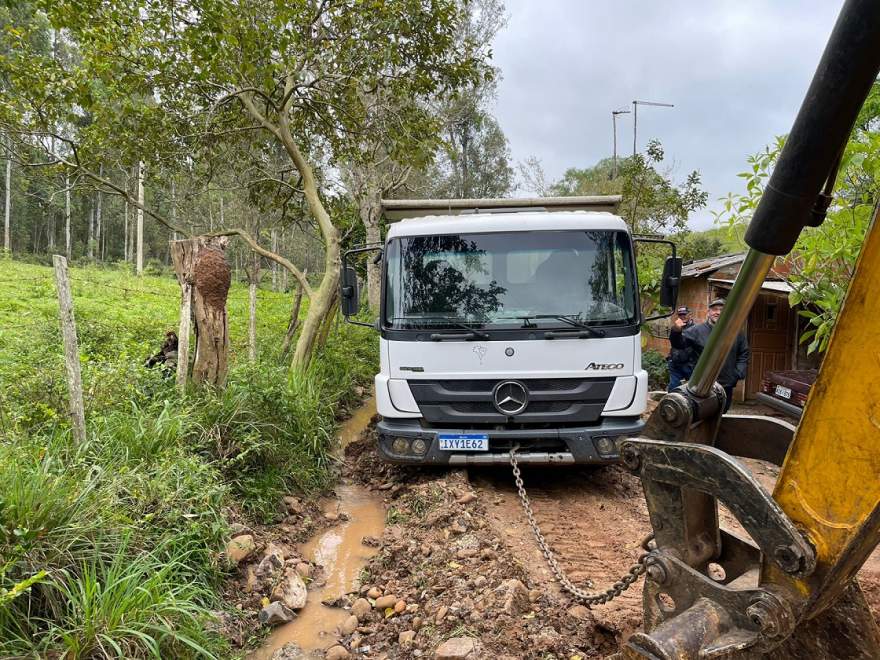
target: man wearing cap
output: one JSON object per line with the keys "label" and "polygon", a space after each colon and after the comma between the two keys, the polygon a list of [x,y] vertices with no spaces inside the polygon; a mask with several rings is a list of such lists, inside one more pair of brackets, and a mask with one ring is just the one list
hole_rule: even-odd
{"label": "man wearing cap", "polygon": [[[719,298],[710,303],[706,322],[686,328],[683,320],[679,317],[674,320],[670,335],[670,343],[674,349],[688,348],[692,350],[695,362],[699,358],[708,341],[709,336],[723,309],[725,301]],[[728,411],[732,403],[733,391],[738,381],[744,379],[746,374],[750,353],[745,335],[740,333],[721,368],[717,378],[718,383],[723,387],[726,395],[726,400],[724,412]]]}
{"label": "man wearing cap", "polygon": [[[688,348],[681,349],[672,347],[667,360],[669,379],[668,391],[672,391],[680,386],[682,382],[689,379],[695,363],[692,350]],[[690,315],[689,307],[683,306],[676,309],[676,318],[681,319],[684,323],[682,330],[692,327],[694,322]]]}

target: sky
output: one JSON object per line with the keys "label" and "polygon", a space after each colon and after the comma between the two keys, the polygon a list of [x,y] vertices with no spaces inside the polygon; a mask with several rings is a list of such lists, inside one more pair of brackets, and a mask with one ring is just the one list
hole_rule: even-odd
{"label": "sky", "polygon": [[[707,208],[692,215],[689,225],[696,230],[713,226],[711,210],[720,208],[719,197],[743,190],[742,180],[735,175],[745,169],[747,157],[790,129],[840,9],[843,0],[717,0],[713,2],[626,0],[506,0],[508,23],[495,38],[493,60],[502,72],[494,112],[508,139],[515,162],[534,156],[541,161],[548,182],[558,180],[568,167],[587,167],[612,154],[612,110],[631,110],[634,99],[675,104],[675,108],[638,107],[638,146],[641,151],[651,137],[661,140],[674,179],[681,182],[691,170],[699,170],[710,201]],[[618,117],[618,153],[632,153],[632,113]]]}

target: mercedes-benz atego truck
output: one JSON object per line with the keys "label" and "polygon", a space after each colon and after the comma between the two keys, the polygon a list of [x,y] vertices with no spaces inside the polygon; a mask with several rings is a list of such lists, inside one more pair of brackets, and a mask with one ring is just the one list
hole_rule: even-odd
{"label": "mercedes-benz atego truck", "polygon": [[670,242],[655,238],[634,238],[615,210],[620,197],[576,197],[529,200],[388,200],[382,204],[390,226],[383,244],[348,251],[342,264],[341,302],[348,320],[358,311],[358,270],[352,265],[353,257],[377,248],[382,272],[381,306],[375,326],[380,335],[380,372],[375,376],[379,453],[393,463],[468,465],[506,464],[515,445],[520,464],[593,464],[617,461],[616,438],[640,433],[647,398],[648,376],[641,364],[641,315],[634,240],[671,245],[661,284],[661,303],[673,307],[681,265]]}

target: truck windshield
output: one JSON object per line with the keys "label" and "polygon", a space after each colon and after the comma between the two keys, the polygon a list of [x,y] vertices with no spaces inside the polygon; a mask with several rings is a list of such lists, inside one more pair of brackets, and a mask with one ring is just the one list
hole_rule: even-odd
{"label": "truck windshield", "polygon": [[387,247],[384,318],[385,327],[395,329],[448,327],[468,322],[475,327],[491,329],[572,327],[572,321],[592,325],[629,325],[637,322],[634,270],[629,237],[622,231],[575,231],[567,230],[404,237],[390,241]]}

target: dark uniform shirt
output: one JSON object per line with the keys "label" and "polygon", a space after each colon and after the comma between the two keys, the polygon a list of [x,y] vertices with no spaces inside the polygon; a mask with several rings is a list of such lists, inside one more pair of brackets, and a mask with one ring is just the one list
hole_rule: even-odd
{"label": "dark uniform shirt", "polygon": [[[725,387],[734,387],[738,381],[744,379],[746,374],[750,353],[745,335],[740,332],[723,365],[717,379],[718,383]],[[670,334],[670,343],[674,349],[688,349],[692,352],[695,363],[699,358],[706,345],[713,326],[705,322],[687,328],[681,332],[673,330]]]}

